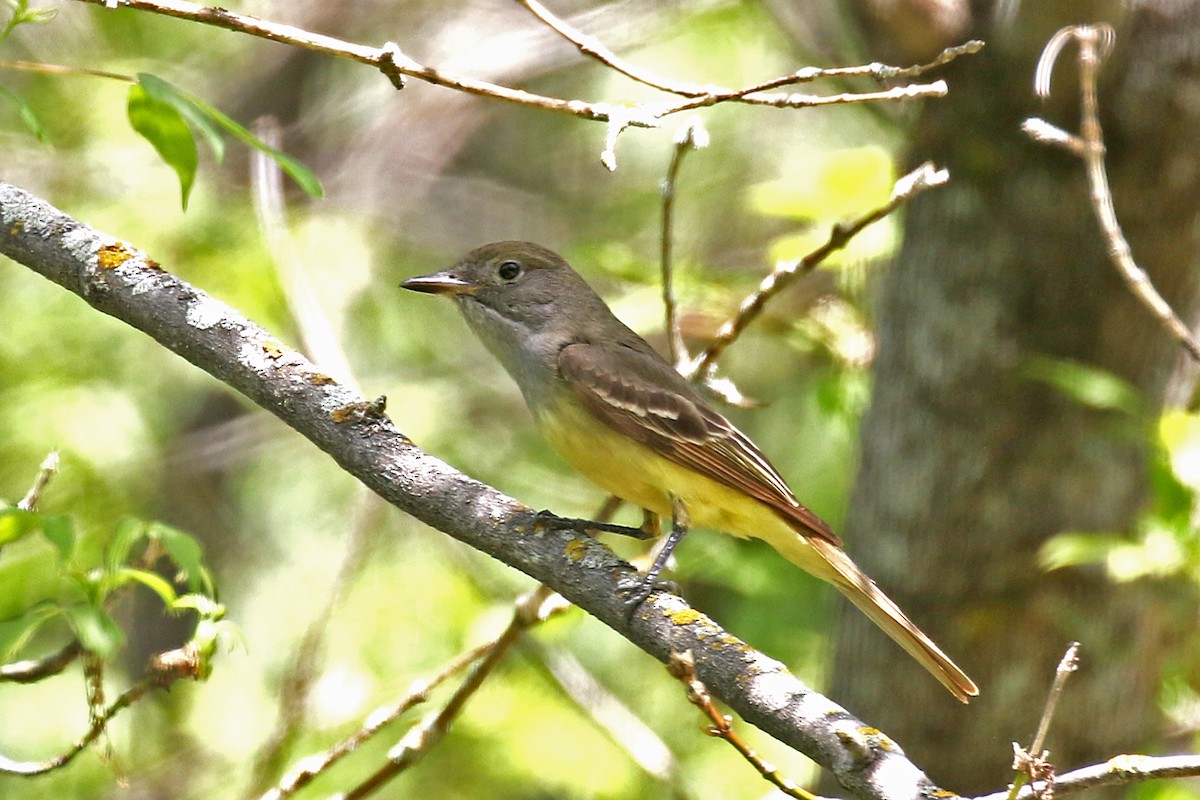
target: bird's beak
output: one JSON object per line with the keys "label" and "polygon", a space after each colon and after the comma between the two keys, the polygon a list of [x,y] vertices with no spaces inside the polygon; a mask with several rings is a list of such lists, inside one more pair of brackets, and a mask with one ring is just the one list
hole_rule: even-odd
{"label": "bird's beak", "polygon": [[462,279],[448,272],[440,272],[433,274],[410,278],[400,283],[401,287],[420,292],[453,296],[474,294],[477,287],[472,283]]}

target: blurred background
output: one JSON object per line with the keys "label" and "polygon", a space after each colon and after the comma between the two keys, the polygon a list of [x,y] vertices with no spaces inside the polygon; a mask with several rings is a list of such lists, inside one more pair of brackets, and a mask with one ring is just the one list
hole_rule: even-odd
{"label": "blurred background", "polygon": [[[938,72],[952,91],[946,99],[792,110],[721,104],[697,113],[712,143],[687,157],[679,177],[674,240],[684,339],[698,349],[778,261],[801,257],[839,223],[885,202],[895,177],[927,158],[950,168],[952,182],[877,225],[774,301],[720,364],[755,407],[722,409],[764,449],[803,501],[845,535],[848,551],[982,687],[980,700],[963,709],[852,609],[764,546],[700,532],[679,548],[674,576],[691,603],[895,740],[941,785],[961,793],[999,790],[1010,779],[1011,741],[1030,741],[1059,655],[1080,639],[1083,661],[1046,745],[1060,771],[1128,752],[1193,750],[1200,705],[1195,600],[1200,551],[1193,522],[1200,426],[1191,409],[1195,370],[1108,265],[1078,159],[1023,138],[1018,122],[1035,113],[1074,131],[1078,92],[1069,48],[1048,104],[1032,97],[1032,72],[1042,45],[1062,24],[1107,21],[1118,30],[1101,97],[1116,206],[1141,264],[1186,321],[1196,311],[1200,142],[1196,142],[1197,2],[726,2],[561,2],[551,10],[633,62],[674,80],[738,87],[811,66],[922,62],[973,36],[989,47]],[[320,200],[285,182],[277,213],[254,204],[251,150],[232,144],[219,165],[206,149],[186,213],[175,174],[125,120],[126,81],[0,68],[0,175],[98,229],[121,238],[388,404],[388,414],[421,448],[534,507],[586,518],[605,498],[540,443],[518,393],[448,304],[398,290],[399,280],[443,268],[483,241],[529,238],[564,253],[629,324],[665,351],[658,271],[662,182],[683,117],[620,137],[615,174],[600,166],[604,126],[411,81],[401,93],[367,67],[192,23],[62,0],[47,23],[22,25],[0,44],[0,58],[165,78],[255,130],[278,129],[281,149],[308,165],[325,186]],[[0,775],[0,798],[257,797],[300,760],[357,730],[368,713],[503,629],[530,579],[382,505],[283,424],[154,343],[16,264],[0,264],[0,498],[18,501],[53,448],[63,459],[39,509],[76,520],[79,567],[97,564],[125,518],[159,520],[198,539],[240,642],[219,654],[207,683],[179,683],[140,701],[68,767],[32,780]],[[536,629],[471,701],[447,738],[378,796],[534,798],[756,798],[773,793],[731,749],[701,733],[702,721],[661,666],[579,610]],[[438,69],[559,97],[632,104],[665,98],[586,58],[515,2],[260,1],[230,8],[368,45],[394,40],[409,57]],[[0,683],[0,755],[34,761],[64,750],[88,725],[79,666],[31,686]],[[189,616],[165,616],[152,591],[130,585],[108,608],[123,631],[106,673],[110,699],[189,633]],[[30,535],[0,550],[0,622],[68,596],[48,538]],[[297,796],[323,797],[361,782],[409,727],[446,700],[445,688]],[[797,782],[816,779],[808,760],[742,725],[753,746]],[[63,646],[71,630],[58,619],[5,658],[32,658]],[[796,91],[872,90],[875,81],[828,80]],[[1138,794],[1193,794],[1178,782]]]}

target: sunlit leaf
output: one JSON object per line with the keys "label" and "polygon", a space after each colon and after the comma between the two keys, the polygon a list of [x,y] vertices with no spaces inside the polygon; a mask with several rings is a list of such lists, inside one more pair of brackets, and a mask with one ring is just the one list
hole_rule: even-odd
{"label": "sunlit leaf", "polygon": [[104,659],[111,658],[124,642],[124,634],[120,627],[112,617],[102,609],[92,604],[83,603],[70,606],[65,609],[67,618],[84,648]]}
{"label": "sunlit leaf", "polygon": [[1081,404],[1101,410],[1121,411],[1130,414],[1137,414],[1143,407],[1142,397],[1135,387],[1110,372],[1076,361],[1038,356],[1026,360],[1019,371],[1025,378],[1046,383]]}
{"label": "sunlit leaf", "polygon": [[15,506],[0,507],[0,547],[20,539],[32,531],[37,530],[40,524],[40,519],[36,513],[20,509]]}
{"label": "sunlit leaf", "polygon": [[186,211],[191,190],[193,186],[198,162],[195,142],[190,129],[179,111],[171,104],[154,98],[146,88],[139,83],[130,87],[127,104],[127,115],[132,128],[149,141],[166,163],[175,170],[180,180],[183,207]]}
{"label": "sunlit leaf", "polygon": [[207,595],[196,593],[191,593],[179,597],[172,605],[173,610],[194,610],[202,616],[208,618],[217,619],[224,615],[225,609],[223,605],[217,602]]}
{"label": "sunlit leaf", "polygon": [[1119,547],[1124,541],[1119,535],[1110,533],[1063,533],[1050,538],[1039,548],[1038,561],[1041,567],[1046,570],[1055,570],[1075,565],[1104,563],[1114,548]]}
{"label": "sunlit leaf", "polygon": [[1141,536],[1135,541],[1116,534],[1092,533],[1073,533],[1056,535],[1043,544],[1039,551],[1038,562],[1047,570],[1087,564],[1102,564],[1110,578],[1118,582],[1126,582],[1147,577],[1163,577],[1179,573],[1187,564],[1186,555],[1175,532],[1149,519],[1143,522]]}
{"label": "sunlit leaf", "polygon": [[198,541],[189,534],[164,524],[155,522],[150,525],[149,535],[162,543],[183,576],[190,590],[213,594],[213,586],[210,573],[205,565],[202,548]]}
{"label": "sunlit leaf", "polygon": [[169,582],[157,574],[146,570],[124,567],[116,575],[118,585],[132,581],[140,583],[156,593],[168,608],[172,607],[176,600],[176,592]]}
{"label": "sunlit leaf", "polygon": [[881,147],[869,147],[834,150],[817,157],[809,157],[800,168],[794,168],[784,177],[752,186],[749,193],[749,202],[752,210],[764,215],[827,221],[840,221],[848,217],[862,214],[888,201],[895,180],[893,160],[890,154]]}

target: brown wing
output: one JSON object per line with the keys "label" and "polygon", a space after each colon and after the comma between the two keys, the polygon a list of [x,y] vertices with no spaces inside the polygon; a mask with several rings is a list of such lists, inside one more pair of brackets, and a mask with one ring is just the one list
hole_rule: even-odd
{"label": "brown wing", "polygon": [[777,471],[752,442],[720,414],[713,410],[677,372],[646,346],[646,351],[620,343],[606,344],[575,343],[562,348],[559,355],[560,373],[589,409],[604,422],[669,459],[763,502],[806,535],[819,537],[840,546],[841,542],[825,522],[800,503]]}

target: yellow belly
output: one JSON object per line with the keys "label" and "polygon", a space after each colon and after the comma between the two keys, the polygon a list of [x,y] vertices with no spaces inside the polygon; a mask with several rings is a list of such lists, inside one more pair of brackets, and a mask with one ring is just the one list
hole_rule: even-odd
{"label": "yellow belly", "polygon": [[668,518],[672,516],[672,495],[682,501],[695,527],[712,529],[738,537],[762,539],[787,558],[807,571],[827,579],[828,565],[814,552],[805,539],[765,504],[702,474],[677,464],[593,418],[589,412],[570,398],[535,416],[539,430],[551,447],[587,478],[608,492],[630,503]]}

